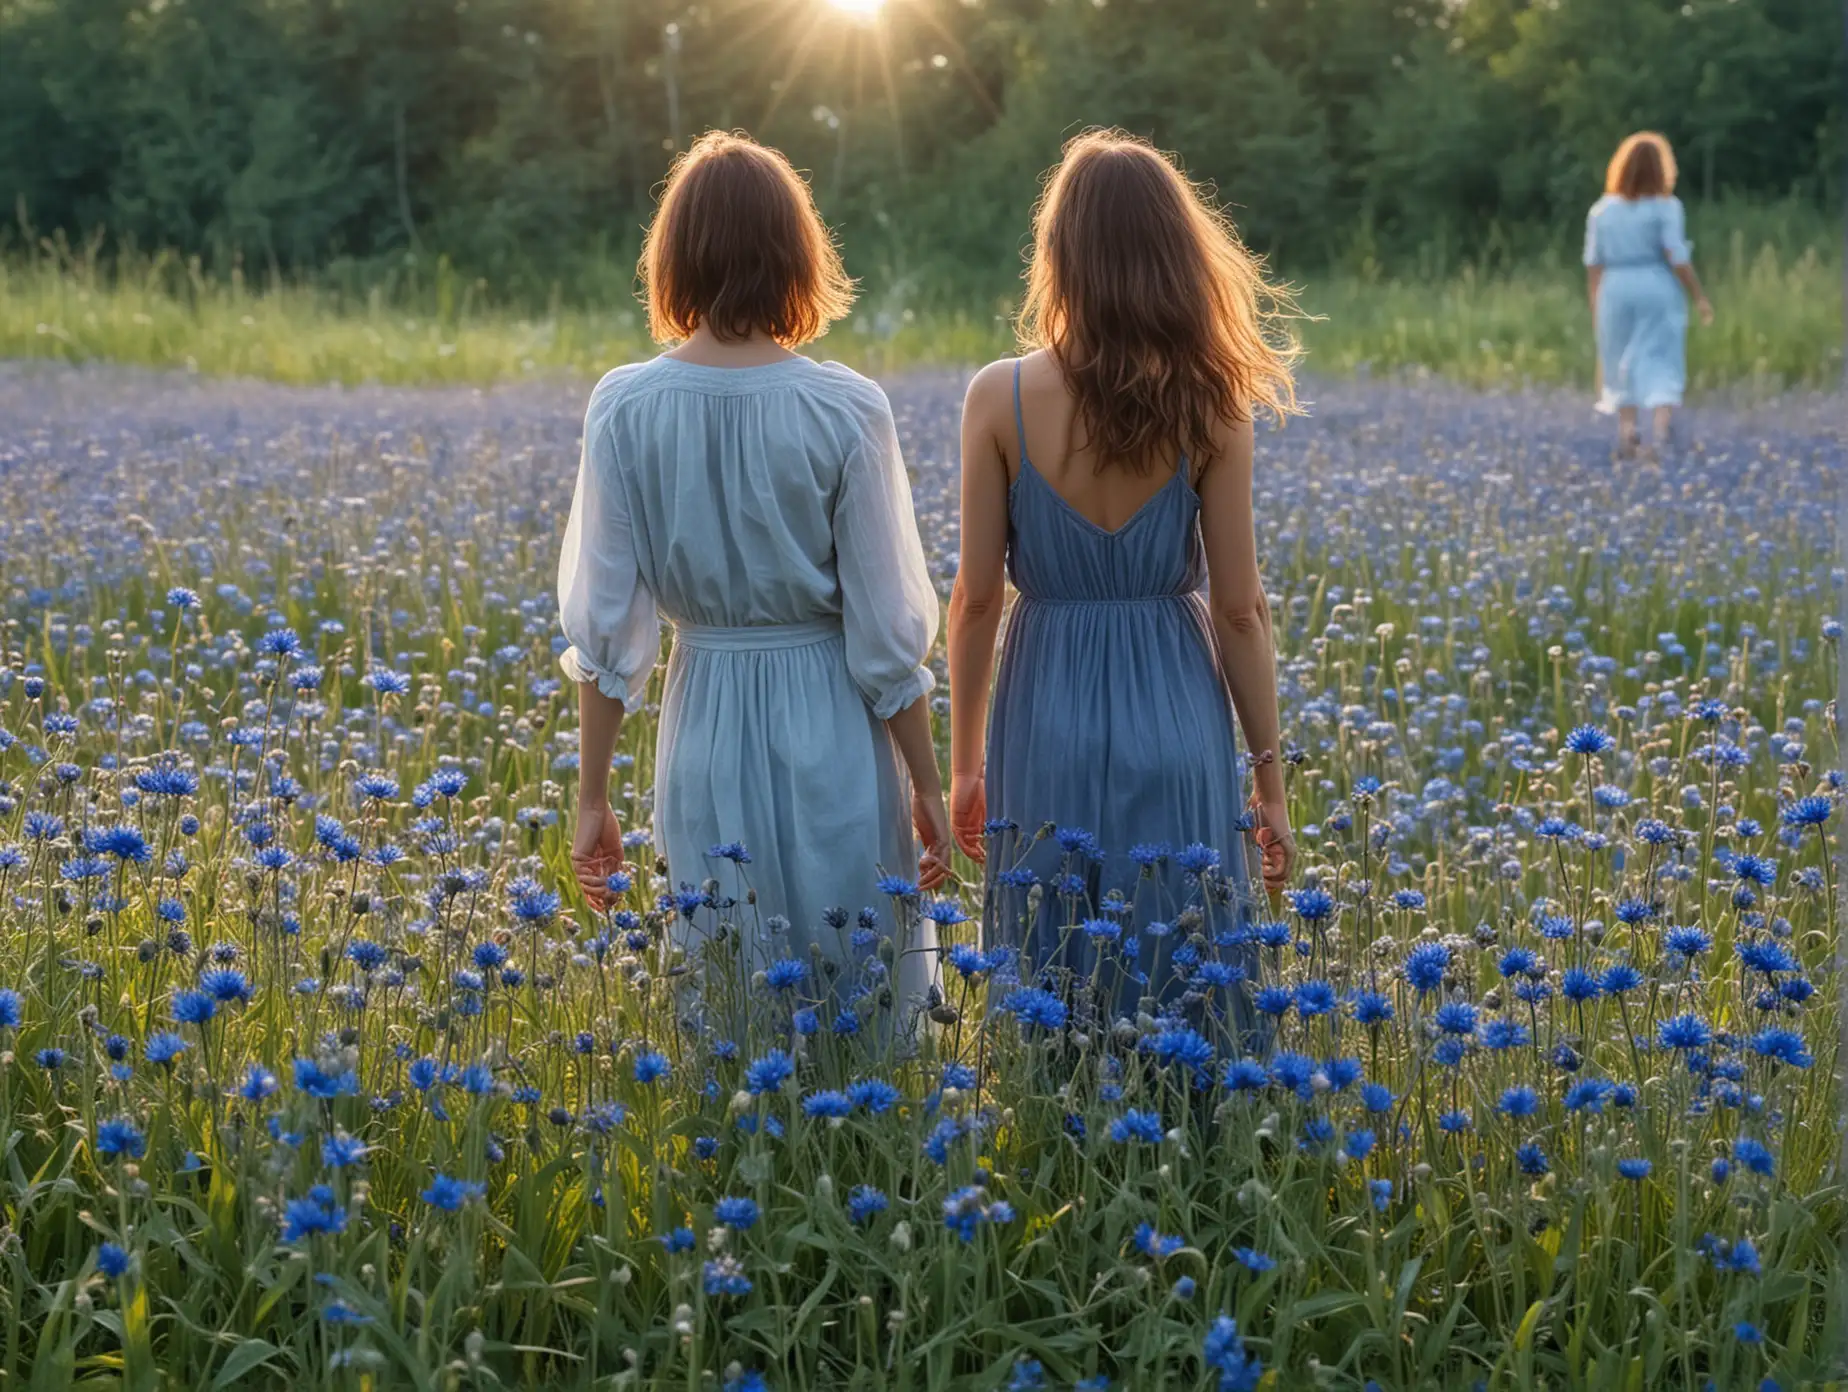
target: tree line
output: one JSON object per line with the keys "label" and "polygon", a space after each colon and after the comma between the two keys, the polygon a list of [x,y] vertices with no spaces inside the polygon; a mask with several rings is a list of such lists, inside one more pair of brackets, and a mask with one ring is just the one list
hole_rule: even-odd
{"label": "tree line", "polygon": [[627,269],[670,155],[708,126],[741,127],[787,151],[810,175],[857,273],[918,296],[1005,294],[1014,281],[1035,182],[1068,135],[1090,124],[1123,125],[1178,153],[1193,176],[1213,183],[1250,241],[1290,266],[1323,264],[1360,246],[1387,260],[1438,247],[1473,261],[1569,244],[1618,137],[1639,126],[1664,130],[1680,153],[1684,197],[1838,205],[1841,196],[1843,35],[1837,0],[889,0],[869,18],[813,0],[0,0],[0,190],[17,216],[10,238],[105,234],[108,246],[181,250],[212,267],[313,274],[437,256],[513,295]]}

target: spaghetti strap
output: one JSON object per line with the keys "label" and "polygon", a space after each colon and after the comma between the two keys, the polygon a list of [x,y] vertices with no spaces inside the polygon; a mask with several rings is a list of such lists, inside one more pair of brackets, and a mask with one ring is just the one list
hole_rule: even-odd
{"label": "spaghetti strap", "polygon": [[1027,461],[1027,453],[1024,432],[1024,418],[1022,409],[1020,381],[1021,371],[1021,360],[1017,358],[1013,370],[1013,393],[1017,432],[1017,446],[1020,463],[1024,467]]}

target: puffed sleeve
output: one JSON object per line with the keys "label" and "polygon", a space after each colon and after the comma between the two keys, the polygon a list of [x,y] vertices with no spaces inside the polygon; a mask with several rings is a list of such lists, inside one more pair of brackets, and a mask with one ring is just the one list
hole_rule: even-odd
{"label": "puffed sleeve", "polygon": [[1602,266],[1603,258],[1598,246],[1597,230],[1598,216],[1603,204],[1602,200],[1592,206],[1587,215],[1584,238],[1582,259],[1585,267]]}
{"label": "puffed sleeve", "polygon": [[1670,197],[1663,203],[1661,231],[1662,248],[1670,264],[1678,266],[1688,264],[1691,258],[1691,244],[1685,235],[1685,210],[1679,198]]}
{"label": "puffed sleeve", "polygon": [[587,420],[576,490],[559,562],[558,585],[561,630],[571,646],[561,655],[560,665],[571,681],[595,683],[600,691],[633,712],[644,703],[648,678],[659,656],[661,640],[655,600],[638,567],[630,519],[620,483],[607,414],[595,396]]}
{"label": "puffed sleeve", "polygon": [[936,638],[940,610],[918,535],[910,489],[889,405],[881,392],[848,459],[832,513],[848,670],[877,718],[888,719],[933,688],[935,677],[923,664]]}

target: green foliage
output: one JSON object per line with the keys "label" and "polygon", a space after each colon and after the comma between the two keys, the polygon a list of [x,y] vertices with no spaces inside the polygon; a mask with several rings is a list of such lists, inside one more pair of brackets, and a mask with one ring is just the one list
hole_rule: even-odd
{"label": "green foliage", "polygon": [[633,0],[618,7],[575,0],[150,0],[8,0],[0,5],[0,197],[35,229],[79,240],[106,228],[119,246],[172,247],[224,272],[235,264],[376,279],[404,251],[436,256],[534,304],[630,258],[668,155],[706,126],[746,126],[811,169],[824,210],[841,227],[852,267],[872,285],[966,309],[1011,295],[1035,181],[1074,129],[1109,122],[1148,134],[1221,190],[1252,241],[1298,271],[1343,255],[1359,225],[1388,265],[1438,241],[1460,262],[1569,246],[1615,141],[1638,125],[1663,129],[1679,146],[1689,201],[1791,199],[1819,210],[1840,202],[1840,17],[1815,0],[1471,0],[890,0],[874,22],[853,19],[820,0]]}

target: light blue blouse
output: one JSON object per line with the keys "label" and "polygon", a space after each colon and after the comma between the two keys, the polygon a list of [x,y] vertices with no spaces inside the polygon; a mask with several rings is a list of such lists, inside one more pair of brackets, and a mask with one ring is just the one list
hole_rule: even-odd
{"label": "light blue blouse", "polygon": [[1654,266],[1687,264],[1691,256],[1691,244],[1685,236],[1685,212],[1679,199],[1671,196],[1630,200],[1607,194],[1593,205],[1587,216],[1583,255],[1584,265],[1605,267]]}
{"label": "light blue blouse", "polygon": [[613,370],[597,385],[589,403],[578,483],[559,566],[560,623],[571,646],[560,659],[565,672],[636,710],[660,653],[659,615],[698,626],[737,627],[840,620],[850,674],[876,716],[887,719],[935,685],[924,663],[938,627],[939,606],[925,563],[891,409],[880,387],[843,366],[797,357],[763,367],[722,370],[663,357]]}

